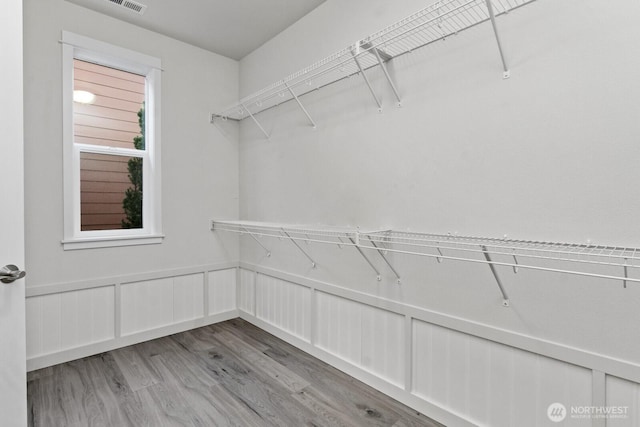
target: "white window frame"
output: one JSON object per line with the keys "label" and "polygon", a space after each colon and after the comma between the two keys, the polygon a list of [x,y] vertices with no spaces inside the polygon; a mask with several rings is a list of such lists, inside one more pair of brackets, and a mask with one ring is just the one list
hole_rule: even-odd
{"label": "white window frame", "polygon": [[[63,74],[62,94],[63,102],[63,162],[64,190],[64,237],[62,241],[64,250],[69,250],[162,243],[163,238],[161,220],[161,144],[161,63],[160,59],[69,32],[62,31]],[[145,95],[145,150],[104,147],[74,143],[73,111],[74,58],[146,76]],[[80,231],[80,152],[114,155],[133,155],[143,158],[143,229],[128,229]]]}

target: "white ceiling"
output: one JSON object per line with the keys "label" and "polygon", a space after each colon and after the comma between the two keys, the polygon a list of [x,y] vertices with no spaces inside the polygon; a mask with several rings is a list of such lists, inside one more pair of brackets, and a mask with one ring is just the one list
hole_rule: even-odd
{"label": "white ceiling", "polygon": [[66,0],[70,2],[185,42],[234,59],[239,60],[291,25],[326,0],[137,0],[148,7],[143,16],[119,6],[115,5],[108,0]]}

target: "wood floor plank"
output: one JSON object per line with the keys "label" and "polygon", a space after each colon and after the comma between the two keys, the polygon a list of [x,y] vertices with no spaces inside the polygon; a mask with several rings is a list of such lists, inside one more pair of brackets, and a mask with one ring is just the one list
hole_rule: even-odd
{"label": "wood floor plank", "polygon": [[145,412],[146,415],[139,425],[142,427],[173,427],[184,426],[184,424],[172,418],[163,411],[159,410],[157,400],[152,393],[153,386],[148,387],[134,392],[137,398],[143,407],[150,408]]}
{"label": "wood floor plank", "polygon": [[109,426],[108,421],[96,396],[93,380],[88,373],[85,360],[78,360],[60,366],[55,369],[53,374],[30,382],[31,389],[29,395],[33,400],[33,404],[30,404],[32,413],[31,419],[34,426],[82,426]]}
{"label": "wood floor plank", "polygon": [[199,352],[201,362],[204,368],[210,371],[222,387],[230,393],[250,410],[259,415],[265,425],[284,426],[293,426],[304,425],[314,418],[314,414],[294,401],[289,390],[276,383],[269,383],[247,363],[234,357],[233,353],[221,345],[204,352]]}
{"label": "wood floor plank", "polygon": [[293,397],[315,413],[329,425],[334,426],[357,427],[382,426],[389,426],[394,424],[399,418],[399,416],[389,419],[384,419],[382,414],[375,411],[371,410],[369,412],[352,407],[348,404],[324,395],[312,386],[293,394]]}
{"label": "wood floor plank", "polygon": [[138,353],[142,358],[147,359],[156,355],[161,354],[165,352],[172,351],[177,351],[181,348],[173,338],[172,340],[172,336],[168,336],[136,344],[132,346]]}
{"label": "wood floor plank", "polygon": [[279,383],[293,393],[295,393],[310,385],[310,382],[304,379],[287,368],[266,355],[241,339],[228,332],[222,332],[216,335],[225,347],[226,347],[240,358],[245,360],[252,365],[255,370],[259,371],[264,375]]}
{"label": "wood floor plank", "polygon": [[172,352],[166,352],[152,357],[153,365],[162,379],[162,381],[153,386],[149,390],[167,417],[184,425],[192,425],[203,426],[216,425],[216,419],[222,419],[221,415],[213,405],[207,404],[208,397],[208,391],[205,386],[200,387],[195,380],[189,389],[178,378],[186,376],[179,370],[169,369],[165,363],[166,358],[172,357]]}
{"label": "wood floor plank", "polygon": [[102,412],[106,416],[109,426],[136,426],[144,424],[147,414],[144,407],[128,385],[123,375],[111,353],[104,353],[85,359],[87,371],[92,383],[92,388],[100,405]]}
{"label": "wood floor plank", "polygon": [[236,334],[241,337],[250,337],[255,342],[264,347],[261,351],[264,351],[280,345],[285,342],[241,318],[236,318],[219,324],[213,325],[216,329],[214,330],[228,330],[231,332]]}
{"label": "wood floor plank", "polygon": [[189,352],[198,351],[203,351],[208,349],[212,346],[207,340],[207,336],[215,337],[214,331],[207,327],[205,328],[200,328],[188,331],[178,334],[171,335],[170,338],[178,345]]}
{"label": "wood floor plank", "polygon": [[65,426],[74,427],[101,426],[136,427],[213,426],[246,427],[292,426],[325,427],[334,426],[443,427],[426,417],[243,320],[233,320],[162,338],[29,373],[28,390],[29,426]]}
{"label": "wood floor plank", "polygon": [[112,351],[111,353],[113,357],[129,386],[132,391],[137,391],[141,389],[155,384],[159,381],[157,375],[146,361],[148,359],[140,355],[133,346],[129,346]]}
{"label": "wood floor plank", "polygon": [[178,382],[175,386],[188,401],[190,407],[194,412],[208,414],[210,425],[231,426],[243,426],[260,425],[263,420],[252,411],[247,411],[245,407],[215,381],[188,355],[168,352],[154,357],[154,363],[162,363],[166,369],[161,369],[163,377],[171,375]]}
{"label": "wood floor plank", "polygon": [[[385,411],[393,413],[398,413],[411,425],[442,427],[442,425],[396,401],[387,397],[378,391],[312,356],[299,350],[291,345],[281,340],[265,337],[264,341],[271,341],[271,348],[265,351],[265,354],[277,361],[302,377],[312,382],[314,387],[326,395],[333,396],[339,396],[342,402],[351,402],[352,407],[358,408],[362,411]],[[248,328],[249,333],[256,334],[254,328]],[[244,328],[241,324],[237,328]]]}
{"label": "wood floor plank", "polygon": [[34,371],[28,372],[27,375],[27,382],[38,379],[44,377],[53,375],[54,371],[54,367],[47,367]]}
{"label": "wood floor plank", "polygon": [[245,340],[245,342],[261,352],[270,349],[269,345],[254,338],[246,332],[250,329],[254,329],[257,336],[261,330],[253,325],[241,319],[234,319],[232,320],[213,325],[212,325],[211,329],[215,335],[222,332],[224,332],[232,334],[239,338]]}

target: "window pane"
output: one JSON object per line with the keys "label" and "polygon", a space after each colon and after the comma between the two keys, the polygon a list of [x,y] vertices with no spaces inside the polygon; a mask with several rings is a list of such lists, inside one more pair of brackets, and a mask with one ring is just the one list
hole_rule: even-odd
{"label": "window pane", "polygon": [[135,74],[74,59],[74,142],[78,143],[134,149],[144,149],[144,117],[145,77]]}
{"label": "window pane", "polygon": [[80,153],[81,181],[80,185],[81,197],[81,231],[96,230],[107,230],[131,228],[142,228],[142,168],[143,158],[87,153]]}

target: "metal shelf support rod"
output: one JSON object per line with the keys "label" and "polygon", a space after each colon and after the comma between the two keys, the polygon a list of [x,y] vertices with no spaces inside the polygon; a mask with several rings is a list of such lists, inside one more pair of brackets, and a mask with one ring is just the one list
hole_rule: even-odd
{"label": "metal shelf support rod", "polygon": [[[577,275],[587,277],[593,277],[603,279],[609,279],[619,281],[624,279],[624,277],[603,274],[591,273],[581,271],[555,268],[551,268],[525,264],[518,264],[495,261],[491,261],[491,264],[509,267],[515,267],[540,271]],[[390,252],[428,257],[432,258],[439,257],[439,255],[418,252],[412,251],[387,248],[386,251]],[[487,264],[486,258],[483,260],[445,255],[444,254],[443,259],[475,263],[480,263]],[[627,282],[640,283],[640,279],[632,278],[626,278]],[[372,247],[361,246],[370,249],[376,249]]]}
{"label": "metal shelf support rod", "polygon": [[255,117],[251,112],[244,104],[240,104],[242,108],[246,111],[254,122],[266,137],[267,139],[271,139],[269,135]]}
{"label": "metal shelf support rod", "polygon": [[397,279],[397,283],[400,284],[401,282],[401,277],[387,258],[380,248],[374,241],[369,238],[368,239],[392,271],[396,277]]}
{"label": "metal shelf support rod", "polygon": [[503,66],[503,78],[510,78],[510,73],[505,57],[501,43],[495,17],[494,8],[493,10],[492,0],[486,0],[487,8],[490,18],[495,36],[498,48]]}
{"label": "metal shelf support rod", "polygon": [[393,57],[387,53],[381,50],[376,47],[370,42],[366,42],[364,43],[360,43],[360,46],[364,48],[366,51],[370,51],[374,49],[376,50],[381,57],[384,62],[388,62],[389,60],[393,59]]}
{"label": "metal shelf support rod", "polygon": [[286,232],[284,228],[281,228],[282,233],[284,233],[290,240],[305,256],[311,263],[312,264],[312,268],[316,268],[316,263],[299,244],[291,237],[289,233]]}
{"label": "metal shelf support rod", "polygon": [[495,267],[487,250],[486,246],[481,246],[485,258],[497,283],[501,293],[503,297],[503,307],[509,307],[509,299],[499,277]]}
{"label": "metal shelf support rod", "polygon": [[311,124],[314,129],[317,127],[315,122],[314,121],[293,90],[286,81],[284,83],[285,86],[292,96],[295,99],[299,106],[307,117]]}
{"label": "metal shelf support rod", "polygon": [[372,49],[375,56],[390,86],[391,87],[398,102],[398,106],[401,106],[402,101],[397,89],[394,84],[388,71],[379,53],[378,49]]}
{"label": "metal shelf support rod", "polygon": [[243,227],[243,230],[251,236],[257,243],[259,245],[265,250],[267,257],[269,257],[271,256],[271,252],[264,246],[254,234],[247,229],[248,228]]}
{"label": "metal shelf support rod", "polygon": [[357,249],[360,254],[367,262],[374,271],[376,274],[377,281],[381,281],[381,274],[374,265],[364,253],[362,249],[357,245],[355,241],[352,237],[348,236],[348,239],[353,243],[355,248]]}
{"label": "metal shelf support rod", "polygon": [[[593,261],[581,259],[556,256],[542,255],[535,255],[523,252],[516,255],[520,257],[530,259],[537,259],[559,261],[585,264],[598,265],[619,266],[623,267],[624,263],[616,262],[617,263],[598,261]],[[477,253],[482,251],[476,248],[481,243],[465,242],[453,242],[456,246],[448,246],[444,248],[456,251]],[[398,242],[407,246],[422,248],[431,248],[435,249],[442,246],[443,242],[430,239],[431,240],[425,240],[425,244],[408,242]],[[510,246],[497,245],[489,242],[484,245],[492,248],[493,253],[499,255],[513,255],[513,248],[511,252],[507,251]],[[558,250],[550,250],[542,248],[528,247],[519,249],[531,252],[540,252],[558,254],[567,254],[570,252]],[[575,254],[589,256],[596,256],[596,254],[583,251],[572,251],[571,254]],[[609,258],[619,259],[622,255],[609,255]],[[631,268],[640,268],[640,266],[634,265],[627,265]],[[633,260],[639,260],[635,256]],[[420,242],[416,238],[415,242]]]}
{"label": "metal shelf support rod", "polygon": [[363,68],[355,52],[350,52],[352,53],[354,60],[357,65],[357,66],[360,71],[360,73],[365,81],[375,101],[378,106],[378,110],[382,113],[382,106],[381,102],[375,92],[368,78],[365,73]]}

